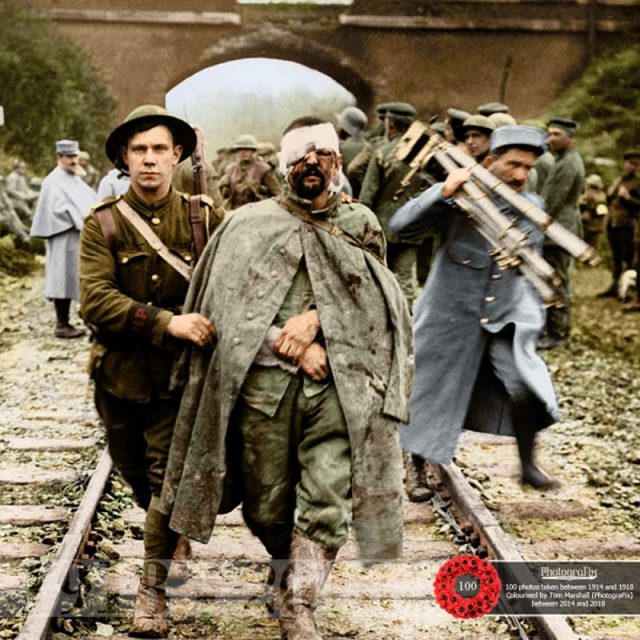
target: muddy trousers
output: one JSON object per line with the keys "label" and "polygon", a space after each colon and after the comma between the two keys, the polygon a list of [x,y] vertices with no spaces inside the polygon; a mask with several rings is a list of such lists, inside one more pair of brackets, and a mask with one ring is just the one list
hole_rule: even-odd
{"label": "muddy trousers", "polygon": [[157,399],[148,403],[137,403],[120,399],[106,392],[97,383],[95,394],[95,402],[98,413],[106,429],[109,450],[115,466],[132,489],[136,502],[147,511],[144,530],[145,561],[143,567],[142,583],[148,586],[163,585],[170,560],[173,556],[178,536],[168,528],[168,518],[155,509],[155,503],[161,492],[173,430],[179,405],[179,398]]}
{"label": "muddy trousers", "polygon": [[233,422],[240,431],[242,439],[243,515],[247,524],[274,559],[288,558],[293,533],[313,541],[328,550],[337,550],[347,541],[351,483],[351,452],[346,423],[334,384],[330,384],[310,398],[304,395],[302,375],[292,379],[273,417],[251,407],[241,397],[235,407]]}
{"label": "muddy trousers", "polygon": [[387,262],[390,269],[396,277],[407,302],[410,312],[416,299],[417,295],[418,284],[416,270],[418,251],[418,245],[403,243],[393,243],[389,242],[387,245]]}

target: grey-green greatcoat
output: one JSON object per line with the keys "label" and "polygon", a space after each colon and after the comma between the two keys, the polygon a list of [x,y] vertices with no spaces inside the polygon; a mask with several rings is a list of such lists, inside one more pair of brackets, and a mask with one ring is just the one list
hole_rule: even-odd
{"label": "grey-green greatcoat", "polygon": [[[545,209],[550,216],[578,236],[583,237],[582,222],[579,209],[579,200],[584,188],[585,174],[583,161],[578,151],[574,146],[555,155],[555,162],[551,168],[540,193],[545,201]],[[555,270],[561,280],[561,285],[557,287],[557,291],[564,305],[562,308],[550,307],[547,312],[546,332],[553,338],[564,339],[569,337],[572,300],[571,272],[573,258],[561,248],[545,237],[543,253],[546,260]]]}
{"label": "grey-green greatcoat", "polygon": [[[245,378],[304,258],[320,319],[333,378],[348,427],[352,459],[352,507],[354,527],[362,554],[368,558],[392,558],[400,553],[402,537],[402,464],[397,425],[408,420],[408,400],[413,370],[410,318],[403,296],[393,275],[374,254],[299,219],[273,199],[247,205],[230,215],[215,234],[197,268],[185,304],[185,311],[198,311],[211,319],[218,330],[218,343],[212,354],[193,349],[185,353],[182,374],[189,373],[175,430],[162,496],[162,508],[171,515],[171,528],[203,543],[211,536],[217,514],[234,507],[241,499],[232,489],[232,466],[227,466],[234,449],[226,444],[235,431],[229,420]],[[329,219],[378,254],[384,243],[376,217],[366,208],[357,204],[340,204]],[[322,219],[328,212],[315,212]]]}

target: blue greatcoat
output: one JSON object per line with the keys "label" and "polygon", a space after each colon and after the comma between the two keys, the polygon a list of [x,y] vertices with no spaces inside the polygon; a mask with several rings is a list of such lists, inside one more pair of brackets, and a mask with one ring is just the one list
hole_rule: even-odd
{"label": "blue greatcoat", "polygon": [[[389,223],[391,230],[402,237],[411,237],[435,226],[442,234],[441,247],[436,256],[424,291],[416,306],[414,314],[414,334],[416,377],[411,399],[411,421],[401,428],[401,441],[405,449],[435,463],[448,463],[453,456],[462,428],[496,434],[513,435],[507,394],[483,356],[489,339],[503,329],[512,328],[513,351],[517,372],[539,403],[535,408],[535,429],[544,427],[560,419],[557,403],[549,373],[544,362],[536,353],[537,338],[544,324],[544,310],[533,288],[518,269],[500,270],[489,253],[490,245],[476,230],[464,213],[443,197],[441,182],[403,205]],[[540,253],[544,236],[537,227],[501,202],[495,202],[506,216],[517,218],[518,227],[528,234],[530,245]]]}

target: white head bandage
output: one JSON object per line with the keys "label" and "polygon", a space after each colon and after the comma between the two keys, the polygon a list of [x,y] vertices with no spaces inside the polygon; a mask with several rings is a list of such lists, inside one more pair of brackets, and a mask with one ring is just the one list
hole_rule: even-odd
{"label": "white head bandage", "polygon": [[310,152],[320,149],[329,149],[340,156],[338,136],[333,125],[329,123],[320,124],[293,129],[285,134],[281,141],[281,150],[278,154],[280,172],[286,176],[289,172],[292,166]]}

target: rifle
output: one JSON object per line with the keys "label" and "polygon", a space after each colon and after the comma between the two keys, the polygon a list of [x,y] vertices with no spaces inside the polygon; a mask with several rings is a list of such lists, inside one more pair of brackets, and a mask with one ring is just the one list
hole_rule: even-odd
{"label": "rifle", "polygon": [[207,176],[204,154],[204,138],[202,130],[198,127],[193,127],[197,140],[195,148],[191,156],[192,168],[194,176],[194,194],[199,194],[210,195],[208,191]]}
{"label": "rifle", "polygon": [[453,196],[454,201],[467,215],[480,234],[487,239],[493,248],[492,254],[500,269],[518,267],[539,293],[545,306],[563,306],[553,288],[559,285],[558,276],[550,265],[528,245],[527,237],[500,210],[491,199],[491,194],[496,194],[543,230],[545,234],[572,256],[592,266],[599,263],[597,252],[580,238],[574,235],[526,198],[515,191],[421,121],[415,121],[401,139],[395,150],[396,157],[409,165],[410,169],[402,181],[394,197],[398,198],[409,185],[414,175],[434,160],[447,172],[459,167],[470,169],[471,178],[461,186],[461,191]]}

